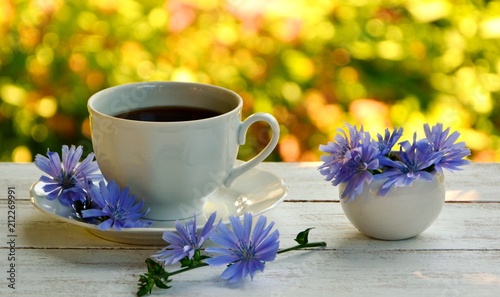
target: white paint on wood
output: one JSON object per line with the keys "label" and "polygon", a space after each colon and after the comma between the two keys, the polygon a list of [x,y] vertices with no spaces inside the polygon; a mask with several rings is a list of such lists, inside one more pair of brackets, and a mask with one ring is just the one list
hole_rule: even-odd
{"label": "white paint on wood", "polygon": [[[346,219],[337,200],[338,192],[315,170],[319,163],[263,163],[260,167],[284,178],[290,193],[281,205],[267,213],[269,220],[273,220],[280,231],[282,247],[290,247],[297,232],[309,227],[316,227],[310,234],[310,241],[326,241],[328,245],[325,249],[310,251],[296,251],[278,256],[278,260],[266,264],[265,272],[256,276],[253,282],[249,280],[231,285],[217,278],[224,268],[204,268],[174,277],[173,288],[168,291],[155,290],[153,296],[369,296],[500,296],[500,164],[472,164],[465,170],[446,175],[447,202],[436,222],[419,237],[402,241],[383,241],[371,239],[359,233]],[[114,296],[134,296],[139,275],[146,271],[144,260],[162,247],[158,246],[133,246],[110,242],[96,237],[79,227],[57,221],[41,213],[30,205],[28,189],[42,173],[32,164],[0,163],[0,269],[0,296]],[[8,288],[6,282],[7,252],[7,187],[16,187],[16,261],[17,275],[15,292]]]}

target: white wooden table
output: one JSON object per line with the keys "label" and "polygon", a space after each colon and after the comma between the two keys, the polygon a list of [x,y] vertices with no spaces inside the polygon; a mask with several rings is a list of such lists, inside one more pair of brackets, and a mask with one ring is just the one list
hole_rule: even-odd
{"label": "white wooden table", "polygon": [[[218,278],[224,268],[203,268],[174,277],[170,290],[154,290],[152,296],[404,296],[500,296],[500,164],[472,164],[460,172],[446,174],[447,202],[440,216],[432,226],[416,238],[394,242],[371,239],[359,233],[346,219],[338,202],[338,192],[316,170],[317,163],[263,163],[260,168],[270,171],[283,178],[290,192],[284,202],[266,214],[269,219],[274,221],[281,234],[281,247],[291,246],[297,233],[309,227],[315,227],[310,236],[310,241],[326,241],[327,248],[311,251],[296,251],[279,255],[276,261],[267,263],[264,273],[258,273],[253,281],[247,280],[231,285]],[[33,207],[29,200],[29,189],[42,173],[32,164],[0,163],[0,296],[135,296],[138,276],[146,271],[144,260],[159,250],[162,246],[138,246],[116,243],[98,238],[82,228],[53,219]],[[15,248],[7,244],[12,238],[8,236],[8,188],[15,189],[16,211]],[[15,289],[9,288],[9,272],[11,263],[15,263]],[[15,260],[9,259],[10,253],[15,253]]]}

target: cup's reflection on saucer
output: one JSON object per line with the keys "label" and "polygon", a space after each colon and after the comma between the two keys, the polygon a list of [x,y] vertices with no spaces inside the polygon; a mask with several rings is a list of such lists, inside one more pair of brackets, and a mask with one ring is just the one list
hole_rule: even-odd
{"label": "cup's reflection on saucer", "polygon": [[[150,210],[146,218],[152,220],[168,221],[188,218],[205,210],[211,194],[226,189],[230,190],[232,184],[265,159],[275,149],[279,136],[279,125],[272,115],[264,113],[256,113],[241,121],[242,98],[232,91],[215,86],[195,83],[167,82],[145,82],[118,86],[103,90],[93,95],[88,102],[90,117],[93,148],[100,169],[107,180],[113,180],[123,187],[129,187],[131,193],[144,200],[146,205]],[[271,139],[267,146],[253,158],[246,162],[236,162],[239,145],[244,144],[248,128],[258,121],[267,122],[272,133]]]}
{"label": "cup's reflection on saucer", "polygon": [[247,196],[245,195],[241,195],[236,199],[235,204],[238,213],[244,213],[246,208],[249,206],[250,202]]}

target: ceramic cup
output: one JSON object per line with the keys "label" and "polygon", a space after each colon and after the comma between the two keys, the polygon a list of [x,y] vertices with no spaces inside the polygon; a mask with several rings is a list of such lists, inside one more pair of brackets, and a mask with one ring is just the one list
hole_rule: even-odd
{"label": "ceramic cup", "polygon": [[[279,136],[279,124],[272,115],[265,113],[255,113],[241,122],[242,98],[234,92],[220,87],[205,84],[174,82],[144,82],[124,85],[108,88],[93,95],[88,101],[93,147],[99,167],[107,180],[114,180],[122,187],[128,186],[132,194],[145,201],[145,206],[151,209],[146,218],[154,220],[175,220],[188,218],[203,211],[205,197],[221,187],[229,187],[235,179],[260,163],[273,151],[277,144]],[[120,118],[116,116],[134,110],[157,106],[178,106],[204,108],[216,111],[219,115],[203,119],[172,122],[159,122],[141,121]],[[272,132],[271,140],[264,149],[249,161],[242,163],[236,160],[239,145],[244,144],[248,127],[259,120],[268,123]]]}

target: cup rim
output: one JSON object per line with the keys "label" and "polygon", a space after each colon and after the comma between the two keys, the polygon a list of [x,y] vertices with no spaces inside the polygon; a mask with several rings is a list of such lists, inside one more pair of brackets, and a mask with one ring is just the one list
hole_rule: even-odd
{"label": "cup rim", "polygon": [[[188,123],[200,123],[210,121],[227,116],[240,110],[241,110],[243,104],[243,100],[239,94],[229,89],[211,84],[192,82],[168,81],[152,81],[148,82],[138,82],[128,83],[112,86],[101,90],[91,95],[87,102],[87,106],[90,115],[94,114],[117,121],[127,123],[133,123],[139,125],[184,125]],[[148,85],[178,85],[176,86],[182,85],[187,87],[192,86],[190,87],[206,88],[220,91],[220,92],[229,94],[238,100],[237,105],[233,108],[219,115],[203,119],[169,122],[141,121],[121,118],[103,112],[99,110],[94,106],[96,101],[106,93],[121,89],[132,88],[135,86],[146,86]]]}

